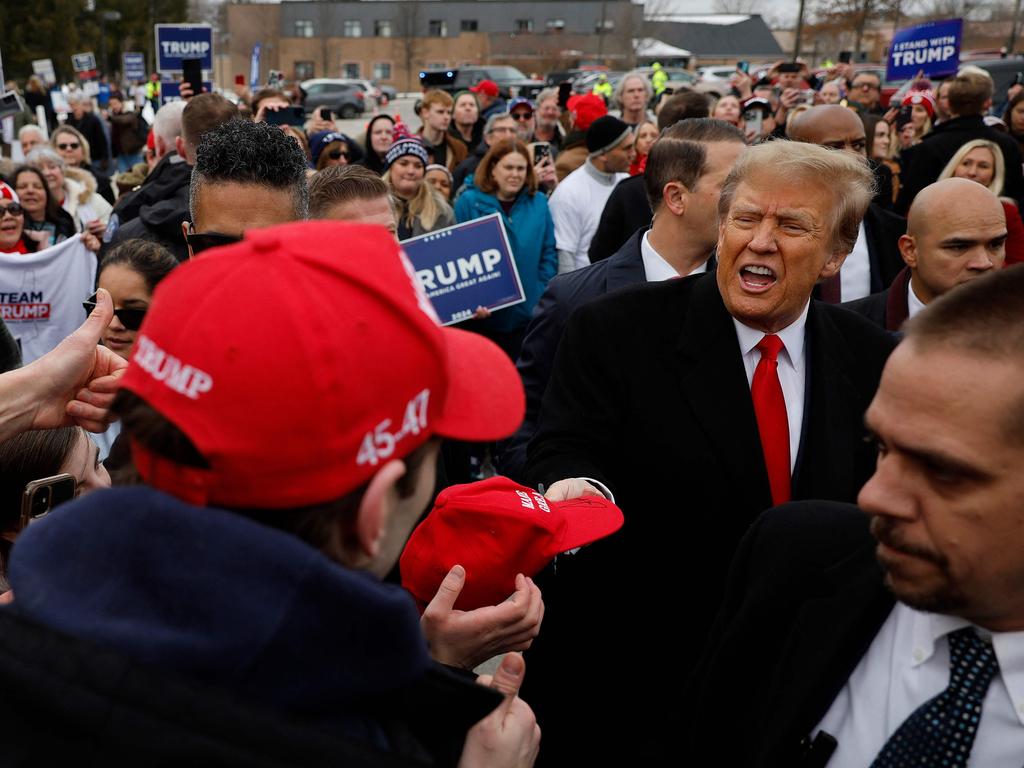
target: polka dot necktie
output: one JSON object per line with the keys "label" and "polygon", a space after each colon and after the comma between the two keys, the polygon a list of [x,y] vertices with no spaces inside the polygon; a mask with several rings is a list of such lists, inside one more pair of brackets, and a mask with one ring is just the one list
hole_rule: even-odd
{"label": "polka dot necktie", "polygon": [[946,689],[937,696],[921,705],[906,719],[889,739],[873,762],[870,768],[900,768],[912,766],[928,766],[932,768],[963,768],[967,763],[980,720],[983,701],[990,683],[999,668],[991,643],[979,638],[972,628],[966,627],[948,635],[950,650],[950,680]]}

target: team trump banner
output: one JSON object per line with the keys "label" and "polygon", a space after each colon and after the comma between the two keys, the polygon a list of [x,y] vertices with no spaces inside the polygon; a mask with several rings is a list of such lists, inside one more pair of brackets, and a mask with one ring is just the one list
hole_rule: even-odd
{"label": "team trump banner", "polygon": [[96,256],[84,247],[81,236],[77,235],[53,246],[30,254],[0,253],[0,317],[20,346],[24,364],[29,363],[56,347],[63,338],[75,330],[85,319],[83,303],[93,292],[97,266]]}

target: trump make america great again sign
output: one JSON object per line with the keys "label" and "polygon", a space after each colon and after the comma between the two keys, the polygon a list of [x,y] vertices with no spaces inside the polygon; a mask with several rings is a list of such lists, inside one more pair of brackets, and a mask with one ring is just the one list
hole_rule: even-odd
{"label": "trump make america great again sign", "polygon": [[928,77],[940,77],[955,74],[958,68],[962,31],[962,19],[953,19],[943,21],[931,22],[898,30],[893,38],[887,63],[887,80],[903,80],[912,78],[922,71]]}
{"label": "trump make america great again sign", "polygon": [[493,311],[523,302],[525,296],[501,216],[496,213],[404,241],[401,245],[414,269],[418,280],[444,326],[470,319],[478,305]]}

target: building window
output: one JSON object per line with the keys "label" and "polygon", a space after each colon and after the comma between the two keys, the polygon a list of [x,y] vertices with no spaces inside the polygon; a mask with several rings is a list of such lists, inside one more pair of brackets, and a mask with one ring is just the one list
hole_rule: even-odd
{"label": "building window", "polygon": [[562,31],[565,27],[565,19],[555,18],[557,19],[548,19],[546,22],[546,29],[553,31]]}
{"label": "building window", "polygon": [[447,37],[447,24],[445,20],[429,20],[429,36],[434,37]]}
{"label": "building window", "polygon": [[462,19],[460,23],[460,32],[478,32],[478,21],[475,19]]}
{"label": "building window", "polygon": [[295,61],[295,80],[300,81],[315,78],[315,69],[314,62],[310,61]]}
{"label": "building window", "polygon": [[605,32],[614,30],[614,20],[605,18],[603,21],[599,19],[595,24],[595,33],[601,33],[603,29]]}
{"label": "building window", "polygon": [[528,33],[533,31],[533,19],[516,19],[514,22],[514,31],[517,33]]}
{"label": "building window", "polygon": [[343,25],[343,37],[361,37],[361,20],[344,20]]}
{"label": "building window", "polygon": [[343,71],[343,77],[349,79],[361,79],[360,68],[360,63],[356,62],[345,62],[342,67]]}
{"label": "building window", "polygon": [[386,81],[391,79],[392,75],[391,62],[375,62],[373,65],[373,79],[377,81]]}
{"label": "building window", "polygon": [[392,20],[376,20],[374,26],[374,33],[376,37],[392,37]]}
{"label": "building window", "polygon": [[313,22],[309,20],[295,20],[294,25],[295,37],[313,38],[314,34]]}

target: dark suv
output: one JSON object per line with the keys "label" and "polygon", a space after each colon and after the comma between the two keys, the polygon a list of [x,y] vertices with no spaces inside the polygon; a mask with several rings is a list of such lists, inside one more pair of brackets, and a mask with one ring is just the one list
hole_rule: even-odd
{"label": "dark suv", "polygon": [[365,110],[365,96],[363,90],[356,84],[350,81],[319,78],[301,82],[300,86],[304,95],[303,106],[306,113],[310,114],[317,108],[322,106],[330,108],[339,118],[350,119],[362,115]]}
{"label": "dark suv", "polygon": [[420,72],[420,84],[426,88],[438,88],[452,93],[469,89],[484,80],[490,80],[496,83],[502,96],[506,98],[521,96],[533,99],[546,86],[543,81],[529,78],[516,68],[508,66],[468,66],[455,69],[431,70]]}

